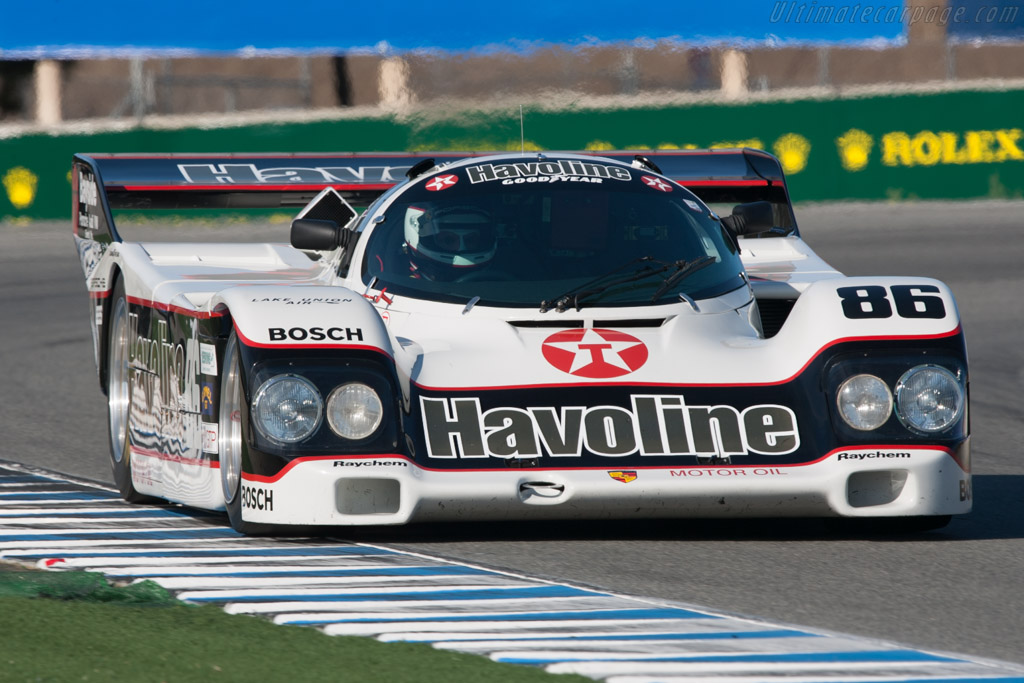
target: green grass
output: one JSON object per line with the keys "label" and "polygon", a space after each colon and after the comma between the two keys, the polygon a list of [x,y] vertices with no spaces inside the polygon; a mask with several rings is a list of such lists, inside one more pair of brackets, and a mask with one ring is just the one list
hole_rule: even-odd
{"label": "green grass", "polygon": [[578,676],[552,675],[533,667],[495,663],[484,657],[437,650],[426,644],[383,643],[367,638],[328,636],[313,628],[275,625],[262,618],[227,614],[214,605],[194,606],[177,602],[169,593],[151,581],[116,588],[96,573],[14,571],[0,564],[0,681],[63,682],[67,681],[196,682],[242,681],[252,682],[297,681],[454,683],[483,681],[498,683],[542,682],[579,683],[592,680]]}

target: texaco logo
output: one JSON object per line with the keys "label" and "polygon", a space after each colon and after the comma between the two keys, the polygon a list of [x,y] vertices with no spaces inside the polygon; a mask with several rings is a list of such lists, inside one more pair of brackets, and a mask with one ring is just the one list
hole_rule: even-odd
{"label": "texaco logo", "polygon": [[672,192],[672,188],[670,184],[662,179],[651,176],[642,176],[642,181],[649,186],[655,189],[665,192]]}
{"label": "texaco logo", "polygon": [[542,352],[546,360],[557,369],[575,376],[596,379],[608,379],[623,376],[638,370],[648,360],[648,350],[642,341],[628,334],[619,331],[603,329],[572,329],[551,334],[542,344]]}
{"label": "texaco logo", "polygon": [[427,190],[432,191],[438,191],[446,189],[454,185],[458,182],[458,177],[454,175],[441,175],[434,178],[425,184]]}

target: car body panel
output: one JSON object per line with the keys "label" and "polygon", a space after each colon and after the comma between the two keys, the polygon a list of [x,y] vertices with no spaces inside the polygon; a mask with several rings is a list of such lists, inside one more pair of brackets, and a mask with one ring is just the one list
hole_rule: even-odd
{"label": "car body panel", "polygon": [[[739,288],[696,300],[684,296],[647,305],[610,305],[595,301],[559,309],[396,295],[362,272],[369,234],[406,189],[446,173],[499,166],[521,156],[448,155],[448,165],[402,183],[401,173],[426,155],[75,157],[75,235],[90,298],[90,318],[101,385],[105,376],[105,328],[115,281],[122,281],[129,308],[132,403],[129,423],[133,481],[139,492],[199,507],[222,509],[219,396],[226,345],[236,338],[244,364],[245,401],[273,373],[309,373],[325,398],[335,384],[365,380],[380,390],[388,423],[374,437],[350,443],[325,432],[291,448],[261,440],[246,420],[247,454],[242,466],[241,518],[271,525],[395,524],[429,520],[639,517],[799,516],[938,516],[968,512],[971,504],[968,410],[951,429],[928,437],[901,425],[894,416],[874,433],[857,432],[837,417],[837,384],[856,372],[874,371],[891,385],[912,365],[936,363],[951,371],[967,391],[967,356],[957,307],[950,288],[935,279],[903,277],[845,277],[826,263],[799,237],[779,163],[761,151],[648,154],[676,170],[665,175],[712,202],[767,198],[785,234],[735,239],[744,270]],[[111,206],[137,206],[139,195],[154,205],[218,206],[237,202],[315,208],[326,190],[371,207],[349,227],[358,231],[356,246],[315,254],[284,244],[132,243],[120,238]],[[651,175],[650,167],[621,164],[634,154],[609,153],[610,162]],[[768,330],[768,309],[782,311]],[[564,154],[565,163],[592,157]]]}

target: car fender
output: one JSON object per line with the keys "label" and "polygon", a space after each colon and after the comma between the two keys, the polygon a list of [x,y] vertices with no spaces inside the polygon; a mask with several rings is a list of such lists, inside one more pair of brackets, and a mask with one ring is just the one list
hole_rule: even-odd
{"label": "car fender", "polygon": [[787,320],[772,342],[794,348],[808,347],[819,348],[838,341],[859,340],[927,339],[961,334],[959,311],[949,286],[935,279],[911,277],[845,277],[818,281],[811,285],[796,302]]}
{"label": "car fender", "polygon": [[211,302],[214,308],[226,307],[238,337],[247,346],[261,348],[358,349],[379,351],[393,358],[393,343],[380,315],[370,302],[348,288],[332,286],[302,286],[268,285],[232,287],[217,294]]}

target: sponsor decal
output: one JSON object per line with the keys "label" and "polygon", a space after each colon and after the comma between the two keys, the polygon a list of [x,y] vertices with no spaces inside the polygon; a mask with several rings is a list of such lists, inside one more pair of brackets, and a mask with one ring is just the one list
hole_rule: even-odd
{"label": "sponsor decal", "polygon": [[291,328],[268,328],[269,340],[277,341],[363,341],[363,331],[359,328],[350,328],[332,327],[328,328],[318,327],[307,328],[299,327]]}
{"label": "sponsor decal", "polygon": [[199,347],[200,351],[200,370],[203,374],[215,376],[218,374],[218,367],[217,362],[216,347],[210,344],[200,343]]}
{"label": "sponsor decal", "polygon": [[332,305],[349,303],[353,300],[349,298],[331,297],[306,297],[299,299],[288,297],[264,297],[260,298],[252,298],[251,303],[281,303],[287,305],[297,305],[328,304]]}
{"label": "sponsor decal", "polygon": [[147,396],[158,395],[164,405],[169,406],[183,395],[185,376],[185,352],[181,343],[175,344],[168,341],[168,326],[166,321],[161,319],[156,321],[156,334],[152,337],[147,337],[139,332],[139,316],[135,313],[128,313],[130,339],[129,348],[129,358],[138,368],[149,372],[136,372],[135,381],[143,387]]}
{"label": "sponsor decal", "polygon": [[458,177],[454,175],[449,174],[447,175],[440,175],[435,177],[424,185],[428,191],[441,191],[453,186],[458,182]]}
{"label": "sponsor decal", "polygon": [[98,204],[98,188],[94,176],[91,172],[82,169],[79,174],[79,192],[78,199],[79,203],[95,208]]}
{"label": "sponsor decal", "polygon": [[[202,400],[203,386],[200,382],[198,327],[192,319],[185,320],[177,342],[173,341],[167,320],[152,311],[144,317],[139,313],[128,311],[129,342],[128,349],[129,368],[133,378],[132,407],[131,411],[133,440],[146,440],[149,448],[191,459],[193,455],[200,456],[203,435]],[[213,386],[213,402],[216,403],[216,388]]]}
{"label": "sponsor decal", "polygon": [[687,206],[694,211],[698,213],[703,213],[701,206],[696,202],[692,200],[686,199],[684,201]]}
{"label": "sponsor decal", "polygon": [[353,467],[357,468],[362,467],[408,467],[408,463],[400,460],[335,460],[332,467]]}
{"label": "sponsor decal", "polygon": [[11,169],[4,175],[2,180],[8,199],[14,208],[20,210],[30,207],[34,201],[38,184],[38,176],[26,167],[18,166]]}
{"label": "sponsor decal", "polygon": [[202,451],[205,453],[217,454],[219,451],[218,445],[219,441],[219,429],[217,423],[203,423],[202,446]]}
{"label": "sponsor decal", "polygon": [[1021,148],[1021,138],[1024,133],[1020,128],[968,131],[963,133],[922,131],[912,135],[902,131],[895,131],[885,134],[881,141],[882,163],[887,166],[912,166],[955,165],[979,163],[999,163],[1011,160],[1024,160],[1024,152]]}
{"label": "sponsor decal", "polygon": [[624,483],[629,483],[637,479],[637,471],[633,470],[618,470],[616,471],[609,471],[608,473],[611,478]]}
{"label": "sponsor decal", "polygon": [[711,478],[734,477],[757,476],[785,476],[789,473],[780,468],[748,468],[699,468],[675,470],[670,470],[670,477],[699,478]]}
{"label": "sponsor decal", "polygon": [[98,327],[102,326],[103,318],[103,308],[102,304],[98,304],[100,305],[95,306],[95,325]]}
{"label": "sponsor decal", "polygon": [[215,409],[214,388],[212,384],[203,382],[201,386],[200,405],[201,413],[206,416],[214,416]]}
{"label": "sponsor decal", "polygon": [[[917,132],[893,131],[883,134],[878,145],[883,165],[893,167],[937,166],[987,163],[1001,163],[1024,160],[1022,145],[1023,130],[1019,128],[1007,129],[974,130],[960,132],[923,130]],[[853,127],[835,139],[841,166],[847,171],[856,172],[863,170],[869,166],[876,139],[865,131]]]}
{"label": "sponsor decal", "polygon": [[968,479],[966,480],[960,480],[959,484],[960,496],[960,501],[963,502],[968,501],[972,499],[972,481]]}
{"label": "sponsor decal", "polygon": [[197,184],[258,184],[262,183],[279,184],[365,183],[394,183],[403,179],[410,166],[363,166],[258,168],[253,164],[178,164],[178,170],[187,182]]}
{"label": "sponsor decal", "polygon": [[97,230],[99,226],[99,216],[91,211],[98,207],[98,188],[93,174],[85,169],[80,169],[78,187],[78,225],[81,235],[87,239],[91,239],[93,231]]}
{"label": "sponsor decal", "polygon": [[627,375],[641,368],[648,359],[648,349],[639,339],[623,332],[612,330],[590,328],[559,331],[549,336],[542,344],[541,351],[548,363],[559,370],[575,376],[593,379],[608,379]]}
{"label": "sponsor decal", "polygon": [[243,485],[241,489],[241,505],[245,508],[263,511],[273,511],[273,491],[262,487],[255,487]]}
{"label": "sponsor decal", "polygon": [[671,184],[659,178],[652,176],[642,176],[641,180],[648,186],[654,189],[664,192],[672,192],[673,190]]}
{"label": "sponsor decal", "polygon": [[644,456],[741,456],[750,454],[783,455],[797,450],[800,442],[796,416],[790,408],[779,405],[753,405],[740,410],[732,406],[689,406],[680,395],[631,395],[629,408],[620,406],[500,407],[483,411],[478,398],[419,398],[428,458],[554,458],[581,457],[585,452],[603,457]]}
{"label": "sponsor decal", "polygon": [[876,451],[874,452],[842,452],[837,455],[837,460],[852,460],[856,461],[870,459],[903,459],[912,457],[910,452],[882,451]]}
{"label": "sponsor decal", "polygon": [[629,170],[621,167],[576,160],[520,162],[505,164],[484,164],[466,168],[467,176],[472,184],[502,180],[502,184],[514,184],[542,182],[601,182],[606,179],[625,181],[631,180],[632,176]]}
{"label": "sponsor decal", "polygon": [[841,287],[836,289],[845,317],[852,319],[885,318],[892,317],[894,302],[897,316],[909,319],[943,319],[947,314],[941,296],[935,295],[941,291],[935,285],[894,285],[889,288],[892,294],[892,303],[885,287],[877,285],[867,285],[860,287]]}
{"label": "sponsor decal", "polygon": [[810,141],[805,137],[796,133],[789,133],[783,135],[775,141],[771,149],[779,160],[784,172],[788,175],[792,175],[804,170],[808,162],[811,149]]}

